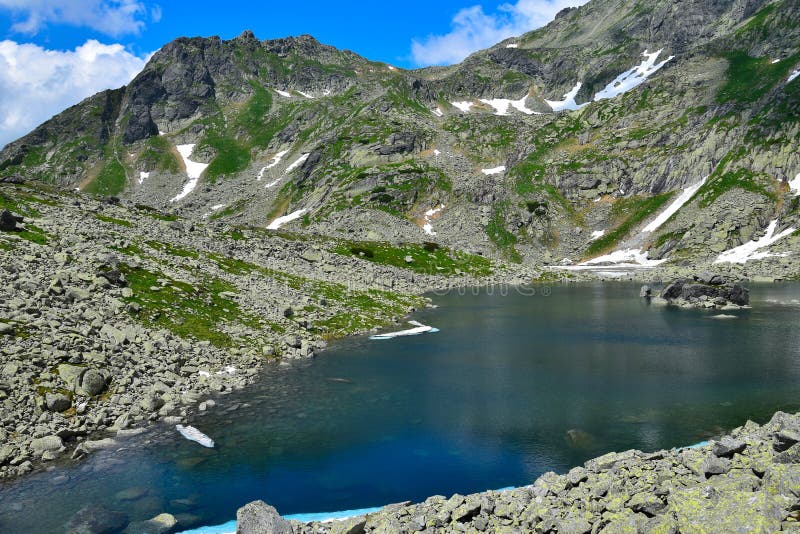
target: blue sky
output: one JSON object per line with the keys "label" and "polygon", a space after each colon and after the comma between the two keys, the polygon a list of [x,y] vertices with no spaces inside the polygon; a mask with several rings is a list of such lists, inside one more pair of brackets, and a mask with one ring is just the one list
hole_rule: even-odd
{"label": "blue sky", "polygon": [[20,136],[57,112],[102,89],[125,85],[143,66],[149,54],[178,36],[219,36],[227,40],[250,28],[260,40],[307,33],[328,44],[354,51],[370,59],[384,61],[403,68],[456,63],[472,52],[544,25],[563,7],[582,4],[587,0],[456,0],[388,2],[314,1],[248,2],[241,0],[179,2],[172,0],[0,0],[0,146]]}

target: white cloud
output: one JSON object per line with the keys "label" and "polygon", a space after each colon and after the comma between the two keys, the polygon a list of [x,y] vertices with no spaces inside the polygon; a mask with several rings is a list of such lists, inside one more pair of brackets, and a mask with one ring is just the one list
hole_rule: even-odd
{"label": "white cloud", "polygon": [[20,44],[13,41],[0,41],[0,147],[19,137],[55,114],[104,89],[119,87],[126,84],[141,71],[149,57],[136,57],[119,44],[106,45],[92,39],[71,51],[47,50],[34,44]]}
{"label": "white cloud", "polygon": [[412,60],[420,66],[452,64],[459,62],[475,51],[486,48],[510,37],[520,35],[545,25],[552,20],[559,11],[565,8],[585,4],[587,0],[518,0],[512,4],[508,3],[500,5],[497,12],[487,14],[482,6],[478,5],[460,10],[454,17],[451,23],[451,31],[443,35],[430,35],[421,40],[413,39],[412,44]]}
{"label": "white cloud", "polygon": [[127,34],[138,34],[145,26],[145,19],[149,16],[157,22],[162,11],[156,5],[151,12],[142,1],[134,0],[0,0],[0,8],[22,16],[23,19],[15,23],[11,29],[16,32],[31,35],[38,33],[45,25],[52,23],[91,28],[99,32],[115,37]]}

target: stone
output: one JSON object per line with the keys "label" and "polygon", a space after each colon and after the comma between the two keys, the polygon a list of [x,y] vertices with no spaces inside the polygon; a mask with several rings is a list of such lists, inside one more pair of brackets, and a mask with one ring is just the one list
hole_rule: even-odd
{"label": "stone", "polygon": [[110,510],[103,506],[97,506],[91,505],[82,509],[75,514],[67,525],[66,530],[66,534],[115,534],[123,531],[129,522],[128,516],[123,513]]}
{"label": "stone", "polygon": [[98,371],[93,369],[89,369],[82,375],[78,392],[91,397],[101,394],[106,388],[106,378]]}
{"label": "stone", "polygon": [[48,410],[54,412],[62,412],[68,410],[72,405],[70,398],[63,394],[59,393],[46,393],[45,398],[45,404]]}
{"label": "stone", "polygon": [[747,446],[747,444],[744,440],[736,439],[727,436],[718,441],[713,442],[712,453],[719,457],[732,457],[734,454],[743,452]]}
{"label": "stone", "polygon": [[86,369],[86,367],[67,364],[62,364],[58,366],[57,371],[62,380],[66,383],[69,388],[73,390],[77,389],[79,385],[79,381]]}
{"label": "stone", "polygon": [[178,523],[177,519],[172,515],[167,513],[163,513],[151,519],[139,522],[129,525],[125,532],[128,534],[166,534],[172,532]]}
{"label": "stone", "polygon": [[237,515],[237,527],[236,534],[292,534],[293,530],[291,524],[280,516],[275,508],[266,504],[262,501],[257,501],[248,504],[238,510]]}
{"label": "stone", "polygon": [[23,219],[14,215],[9,211],[7,209],[3,209],[0,213],[0,231],[8,232],[15,231],[19,230],[17,224],[22,222]]}
{"label": "stone", "polygon": [[652,290],[650,286],[648,285],[643,285],[640,289],[639,297],[644,298],[650,298],[652,295]]}
{"label": "stone", "polygon": [[143,398],[140,402],[142,409],[149,413],[153,413],[158,411],[165,405],[165,401],[162,397],[155,393],[150,393]]}
{"label": "stone", "polygon": [[15,336],[15,329],[14,325],[8,323],[4,323],[0,322],[0,336]]}
{"label": "stone", "polygon": [[34,439],[31,443],[31,448],[37,453],[42,453],[48,451],[56,451],[63,448],[63,441],[59,436],[52,435]]}

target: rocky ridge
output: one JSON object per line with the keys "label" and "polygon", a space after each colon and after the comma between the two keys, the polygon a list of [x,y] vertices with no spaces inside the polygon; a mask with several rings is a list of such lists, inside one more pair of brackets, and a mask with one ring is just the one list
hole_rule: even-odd
{"label": "rocky ridge", "polygon": [[779,412],[763,427],[751,421],[721,439],[691,447],[646,453],[634,450],[610,453],[588,461],[564,474],[546,473],[529,486],[505,491],[492,491],[470,495],[434,496],[419,504],[407,503],[389,506],[376,513],[339,521],[309,524],[283,520],[274,509],[261,502],[252,503],[239,510],[237,534],[303,533],[330,534],[380,532],[412,533],[425,532],[490,532],[504,534],[531,532],[588,533],[683,532],[800,532],[800,416]]}

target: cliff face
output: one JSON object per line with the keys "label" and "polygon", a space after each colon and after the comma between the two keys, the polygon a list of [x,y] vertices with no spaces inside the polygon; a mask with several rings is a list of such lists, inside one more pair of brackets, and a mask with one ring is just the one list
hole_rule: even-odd
{"label": "cliff face", "polygon": [[[215,38],[181,38],[163,47],[129,86],[95,96],[57,116],[0,152],[0,177],[18,175],[103,194],[118,194],[190,217],[210,217],[263,226],[280,216],[305,210],[291,224],[314,232],[368,240],[435,241],[519,261],[558,263],[565,257],[574,262],[622,247],[648,250],[651,257],[679,261],[707,259],[760,235],[776,219],[778,232],[800,225],[797,198],[786,184],[800,173],[799,137],[800,83],[792,75],[800,66],[800,5],[792,0],[641,1],[595,0],[580,8],[565,10],[548,26],[477,53],[453,67],[405,71],[320,44],[310,36],[259,42],[249,31],[228,42]],[[678,196],[677,191],[702,182],[695,195],[665,223],[642,236],[642,227]],[[186,164],[203,172],[193,186]],[[792,235],[779,245],[794,250],[797,240]],[[194,144],[183,157],[175,147]]]}

